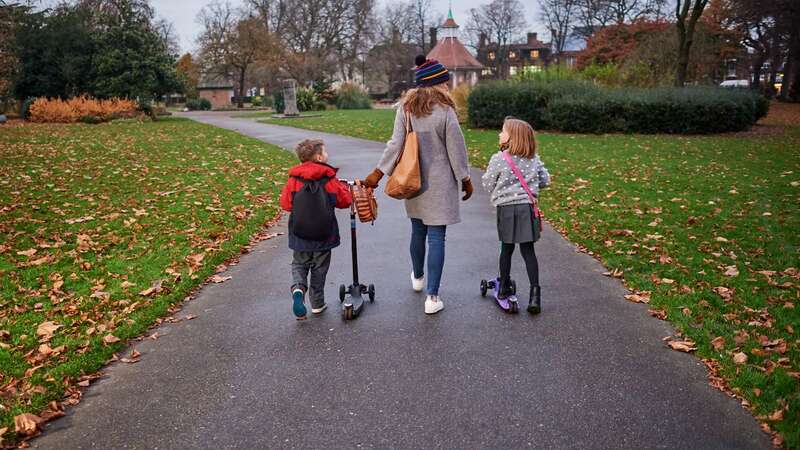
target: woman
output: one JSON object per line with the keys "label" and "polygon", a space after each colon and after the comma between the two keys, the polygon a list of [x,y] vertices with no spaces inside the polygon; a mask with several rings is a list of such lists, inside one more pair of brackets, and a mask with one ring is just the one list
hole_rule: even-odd
{"label": "woman", "polygon": [[418,135],[422,188],[420,193],[412,199],[405,200],[405,207],[412,226],[410,249],[412,264],[411,282],[413,290],[421,292],[424,284],[425,240],[428,244],[427,271],[428,275],[425,314],[434,314],[442,310],[444,306],[439,296],[439,289],[444,261],[446,226],[460,222],[459,201],[459,181],[464,195],[462,200],[470,199],[473,190],[470,178],[465,142],[448,88],[449,71],[436,60],[428,60],[421,55],[416,58],[417,66],[415,70],[416,88],[408,91],[400,103],[395,119],[393,134],[376,169],[364,179],[364,184],[375,188],[384,174],[391,174],[394,169],[399,152],[403,149],[406,131],[406,112],[410,113],[412,128]]}

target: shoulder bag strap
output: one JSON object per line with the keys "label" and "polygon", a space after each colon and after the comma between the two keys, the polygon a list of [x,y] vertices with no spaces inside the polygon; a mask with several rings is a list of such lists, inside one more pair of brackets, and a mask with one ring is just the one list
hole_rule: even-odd
{"label": "shoulder bag strap", "polygon": [[536,195],[532,192],[525,180],[523,175],[510,156],[507,151],[503,151],[502,155],[505,160],[529,197],[532,203],[534,211],[534,215],[537,217],[541,217],[541,213],[538,207],[538,203]]}

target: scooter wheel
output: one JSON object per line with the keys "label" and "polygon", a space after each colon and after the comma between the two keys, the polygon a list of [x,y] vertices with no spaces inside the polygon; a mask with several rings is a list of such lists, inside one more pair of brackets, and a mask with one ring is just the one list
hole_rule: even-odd
{"label": "scooter wheel", "polygon": [[351,305],[347,305],[343,310],[343,316],[345,320],[352,320],[354,315],[353,312],[354,314],[353,306]]}
{"label": "scooter wheel", "polygon": [[346,286],[342,284],[339,287],[339,296],[340,302],[343,302],[345,298],[346,294]]}
{"label": "scooter wheel", "polygon": [[511,280],[511,284],[512,294],[515,295],[517,294],[517,287],[516,282],[515,280]]}
{"label": "scooter wheel", "polygon": [[487,293],[488,289],[488,284],[486,280],[481,280],[480,285],[480,292],[482,297],[485,297]]}
{"label": "scooter wheel", "polygon": [[510,302],[509,307],[509,312],[514,314],[518,313],[519,309],[518,302]]}
{"label": "scooter wheel", "polygon": [[367,291],[368,297],[371,303],[374,302],[375,298],[375,288],[374,284],[370,284],[368,287]]}

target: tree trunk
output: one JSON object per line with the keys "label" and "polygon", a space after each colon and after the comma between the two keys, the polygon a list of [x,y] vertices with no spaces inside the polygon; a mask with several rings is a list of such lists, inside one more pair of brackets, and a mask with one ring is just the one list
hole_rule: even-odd
{"label": "tree trunk", "polygon": [[686,42],[686,38],[685,31],[682,26],[679,26],[679,41],[678,52],[677,69],[675,83],[675,87],[683,87],[685,84],[688,64],[689,48]]}
{"label": "tree trunk", "polygon": [[758,56],[755,61],[752,68],[753,76],[752,80],[751,89],[755,90],[760,91],[761,87],[761,78],[762,68],[765,61],[766,57],[762,56]]}
{"label": "tree trunk", "polygon": [[237,101],[237,107],[241,109],[244,105],[243,96],[244,98],[244,85],[245,81],[246,67],[240,68],[239,87],[239,91]]}
{"label": "tree trunk", "polygon": [[797,75],[800,71],[800,30],[796,26],[791,32],[789,42],[789,46],[786,65],[780,95],[780,99],[785,101],[790,99],[790,95],[793,89],[797,89]]}

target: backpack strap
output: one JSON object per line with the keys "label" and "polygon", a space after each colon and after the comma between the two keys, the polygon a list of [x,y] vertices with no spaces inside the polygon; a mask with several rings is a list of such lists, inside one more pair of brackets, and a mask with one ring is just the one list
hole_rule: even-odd
{"label": "backpack strap", "polygon": [[[519,168],[516,165],[511,157],[506,150],[501,153],[503,157],[518,180],[529,197],[532,204],[535,217],[541,219],[542,216],[541,212],[538,207],[538,201],[536,195],[532,192]],[[540,228],[541,226],[541,220],[540,221]]]}

